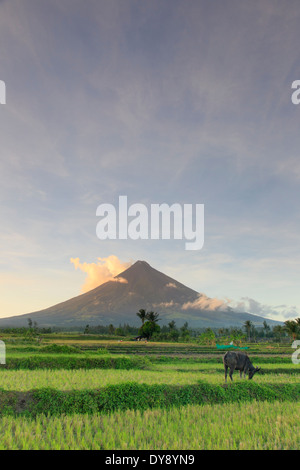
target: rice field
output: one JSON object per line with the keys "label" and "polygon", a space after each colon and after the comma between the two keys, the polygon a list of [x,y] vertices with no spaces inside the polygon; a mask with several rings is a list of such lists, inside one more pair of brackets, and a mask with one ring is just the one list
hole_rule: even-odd
{"label": "rice field", "polygon": [[[291,351],[286,347],[255,346],[249,356],[254,358],[253,363],[262,369],[251,380],[240,378],[238,371],[233,374],[234,382],[224,386],[223,354],[210,347],[201,348],[187,344],[153,344],[147,346],[114,342],[111,346],[98,340],[96,345],[105,348],[101,362],[102,352],[89,350],[90,344],[85,337],[81,350],[59,353],[54,349],[31,348],[15,343],[7,351],[7,367],[0,367],[0,450],[22,449],[151,450],[202,450],[231,449],[238,450],[273,449],[300,449],[300,428],[298,423],[300,408],[300,366],[292,363],[290,357]],[[80,340],[76,336],[76,347],[80,349]],[[68,336],[68,344],[73,344]],[[150,356],[144,353],[151,350]],[[61,338],[58,344],[64,344]],[[126,352],[128,356],[119,356]]]}
{"label": "rice field", "polygon": [[300,402],[292,406],[287,402],[255,402],[245,404],[241,403],[237,404],[193,406],[180,407],[169,410],[148,410],[144,412],[129,410],[108,415],[80,415],[53,417],[39,416],[34,420],[23,417],[14,418],[10,417],[0,418],[0,449],[25,450],[189,450],[298,450],[300,445],[299,417],[300,411]]}
{"label": "rice field", "polygon": [[[168,364],[152,366],[153,370],[149,370],[95,369],[55,370],[47,369],[25,370],[1,370],[0,375],[1,389],[10,391],[14,390],[19,392],[48,387],[60,390],[73,390],[96,389],[110,385],[131,382],[135,382],[139,384],[159,384],[163,383],[167,385],[190,385],[205,381],[212,384],[218,384],[220,385],[224,383],[224,370],[221,365],[203,364],[197,364],[179,365]],[[293,367],[286,365],[279,367],[285,373],[278,373],[276,365],[265,363],[264,368],[269,373],[257,373],[252,381],[256,383],[266,384],[269,383],[300,383],[299,367],[292,364]],[[239,373],[235,372],[233,376],[234,382],[244,381],[249,379],[240,378]]]}

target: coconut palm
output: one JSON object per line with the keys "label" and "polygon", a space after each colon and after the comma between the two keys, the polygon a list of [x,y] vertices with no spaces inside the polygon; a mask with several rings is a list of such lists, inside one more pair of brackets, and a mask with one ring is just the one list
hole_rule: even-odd
{"label": "coconut palm", "polygon": [[292,338],[294,340],[296,339],[298,331],[299,331],[298,318],[297,321],[293,320],[288,320],[284,322],[285,326],[285,328],[288,333]]}
{"label": "coconut palm", "polygon": [[140,309],[139,312],[136,313],[137,316],[141,319],[142,323],[143,326],[146,318],[147,318],[147,314],[145,310],[146,309]]}
{"label": "coconut palm", "polygon": [[159,321],[161,319],[157,318],[159,317],[159,314],[157,312],[149,311],[151,312],[147,312],[146,316],[147,320],[153,323],[155,323]]}
{"label": "coconut palm", "polygon": [[249,320],[247,321],[245,321],[244,326],[248,334],[248,338],[249,342],[251,340],[250,335],[251,329],[253,325],[251,321]]}

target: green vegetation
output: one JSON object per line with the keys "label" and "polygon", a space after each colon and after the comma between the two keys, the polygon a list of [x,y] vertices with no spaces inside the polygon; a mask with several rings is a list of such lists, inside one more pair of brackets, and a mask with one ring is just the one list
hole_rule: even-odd
{"label": "green vegetation", "polygon": [[[233,341],[238,345],[242,342],[248,341],[254,343],[261,341],[275,342],[280,343],[300,338],[300,317],[293,320],[288,320],[282,325],[276,325],[272,327],[265,320],[262,326],[256,326],[250,321],[246,321],[242,327],[202,328],[190,328],[187,322],[179,328],[174,320],[165,325],[160,326],[156,323],[161,321],[158,313],[152,311],[148,312],[144,309],[140,309],[136,314],[142,322],[141,328],[127,324],[120,325],[116,328],[113,324],[92,326],[88,324],[81,328],[77,329],[77,337],[82,337],[82,333],[88,338],[100,334],[102,339],[124,338],[131,339],[138,335],[143,335],[148,338],[152,337],[156,341],[189,342],[204,344],[208,345],[222,342],[229,343]],[[67,339],[71,334],[74,338],[74,332],[66,331],[62,328],[52,327],[40,328],[37,323],[28,318],[28,328],[24,327],[18,328],[2,328],[1,332],[12,336],[23,337],[23,342],[35,342],[39,344],[41,340],[49,335],[62,332]],[[143,329],[145,323],[149,323],[144,332]]]}
{"label": "green vegetation", "polygon": [[147,358],[139,356],[135,357],[126,356],[122,355],[118,356],[103,355],[71,354],[67,353],[54,355],[42,354],[31,355],[27,354],[19,355],[13,355],[8,358],[6,365],[2,366],[3,369],[48,369],[52,370],[59,369],[67,370],[72,369],[78,369],[82,368],[87,369],[92,369],[96,368],[105,369],[127,369],[144,368],[148,366],[149,362]]}
{"label": "green vegetation", "polygon": [[[6,345],[6,365],[0,365],[0,449],[231,449],[298,449],[300,440],[299,427],[296,423],[300,401],[300,366],[291,362],[292,344],[281,343],[253,343],[240,339],[242,346],[249,345],[248,353],[253,363],[263,369],[251,381],[241,379],[236,371],[233,383],[224,384],[223,353],[215,348],[213,331],[203,331],[195,342],[180,341],[174,332],[175,342],[141,342],[117,340],[110,336],[95,335],[86,329],[85,333],[39,333],[39,341],[33,336],[29,339],[24,337],[24,332],[6,332],[1,336]],[[176,331],[175,325],[170,322],[169,333]],[[144,326],[150,321],[157,323],[153,320],[144,319]]]}
{"label": "green vegetation", "polygon": [[79,414],[55,416],[38,415],[35,419],[29,419],[23,416],[15,418],[8,416],[0,418],[0,449],[45,450],[103,450],[107,449],[144,450],[220,449],[245,450],[299,450],[299,423],[300,403],[294,403],[292,407],[289,402],[267,402],[254,401],[246,403],[191,405],[168,409],[129,410],[107,414]]}
{"label": "green vegetation", "polygon": [[199,382],[194,385],[181,385],[151,384],[131,382],[110,385],[96,389],[87,389],[67,391],[50,388],[43,388],[20,394],[20,392],[8,392],[0,389],[0,401],[2,405],[0,409],[2,415],[18,413],[34,416],[41,413],[51,416],[63,414],[86,413],[123,411],[128,409],[143,410],[158,408],[167,409],[184,405],[193,404],[197,405],[226,403],[247,402],[255,400],[264,401],[298,401],[300,394],[300,383],[270,384],[260,384],[245,381],[234,384],[227,388],[206,382]]}
{"label": "green vegetation", "polygon": [[157,312],[152,312],[154,311],[147,312],[143,309],[138,310],[140,311],[135,314],[140,318],[142,322],[142,326],[140,327],[138,332],[139,336],[143,337],[149,340],[153,335],[159,336],[160,332],[160,328],[158,324],[156,323],[160,320],[159,317],[158,319],[159,315]]}

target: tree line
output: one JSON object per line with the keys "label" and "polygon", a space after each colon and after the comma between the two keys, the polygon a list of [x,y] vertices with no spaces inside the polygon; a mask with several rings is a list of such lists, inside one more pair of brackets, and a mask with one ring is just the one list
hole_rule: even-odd
{"label": "tree line", "polygon": [[[264,320],[262,327],[257,327],[250,321],[246,321],[241,328],[234,327],[210,328],[190,328],[187,321],[181,327],[177,327],[175,320],[170,321],[167,325],[160,326],[158,323],[161,319],[157,312],[140,309],[136,314],[142,322],[140,327],[130,325],[126,323],[117,327],[112,324],[91,326],[88,324],[81,328],[75,327],[71,329],[80,332],[80,329],[85,334],[95,334],[120,337],[125,336],[139,336],[149,340],[151,338],[157,341],[187,341],[196,339],[206,344],[211,344],[220,338],[238,343],[242,341],[254,342],[265,339],[266,340],[281,342],[284,338],[294,340],[300,337],[300,318],[285,321],[282,325],[276,325],[272,327]],[[70,331],[70,328],[48,327],[39,327],[37,323],[28,318],[28,327],[12,328],[1,328],[1,332],[12,333],[22,335],[28,339],[39,336],[43,334],[49,334],[64,331]]]}
{"label": "tree line", "polygon": [[240,344],[243,339],[249,342],[261,339],[275,340],[280,342],[284,337],[288,337],[293,340],[300,337],[300,318],[285,321],[283,325],[276,325],[272,327],[264,320],[262,327],[257,327],[249,320],[245,322],[242,328],[230,327],[232,328],[206,328],[201,332],[194,329],[190,329],[186,321],[182,327],[177,328],[175,320],[170,321],[167,325],[160,327],[157,323],[160,319],[158,313],[152,311],[148,312],[144,309],[140,309],[136,314],[142,320],[142,325],[139,330],[139,334],[147,338],[155,337],[156,340],[171,340],[176,341],[180,338],[182,340],[188,340],[195,336],[199,336],[204,342],[211,343],[218,337],[230,338]]}

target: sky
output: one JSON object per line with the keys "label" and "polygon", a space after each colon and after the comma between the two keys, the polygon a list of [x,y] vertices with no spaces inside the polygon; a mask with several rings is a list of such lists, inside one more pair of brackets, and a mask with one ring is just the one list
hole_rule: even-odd
{"label": "sky", "polygon": [[[224,299],[241,310],[282,321],[300,316],[299,282],[300,276],[300,219],[299,215],[300,177],[300,107],[292,102],[292,82],[300,79],[300,6],[298,1],[268,0],[245,2],[237,0],[0,0],[0,79],[6,84],[6,104],[0,104],[0,217],[0,316],[5,317],[41,310],[80,294],[84,288],[105,281],[137,260],[145,260],[153,267],[211,298]],[[128,204],[204,204],[204,244],[201,250],[186,251],[184,240],[100,239],[96,236],[97,206],[105,203],[117,206],[120,195],[127,195]]]}

